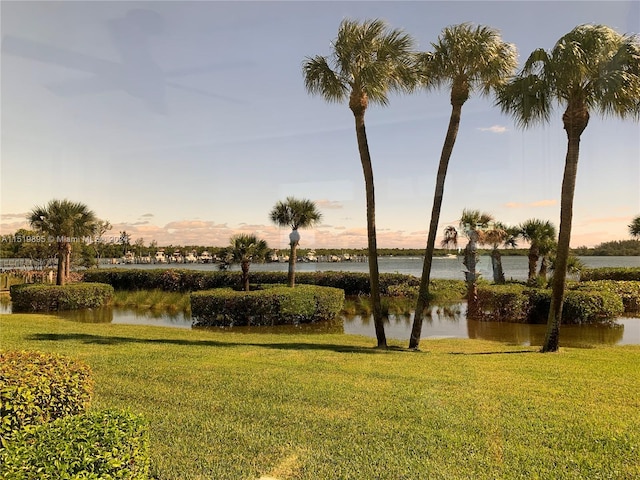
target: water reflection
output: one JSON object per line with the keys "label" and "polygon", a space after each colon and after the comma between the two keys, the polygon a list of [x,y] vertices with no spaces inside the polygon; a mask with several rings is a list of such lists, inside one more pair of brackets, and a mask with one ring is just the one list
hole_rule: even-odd
{"label": "water reflection", "polygon": [[[521,345],[541,346],[544,342],[546,330],[546,325],[488,322],[468,320],[467,325],[468,338],[489,340]],[[599,325],[566,325],[561,328],[561,345],[569,347],[580,347],[588,345],[605,344],[613,345],[621,343],[638,343],[638,337],[635,342],[631,337],[623,342],[625,331],[625,325],[616,322],[611,324]],[[636,323],[640,324],[640,320],[635,319]]]}
{"label": "water reflection", "polygon": [[[443,306],[433,306],[423,321],[422,339],[453,338],[466,338],[487,340],[518,345],[540,346],[544,340],[546,325],[540,325],[473,321],[466,318],[466,303],[457,303]],[[366,301],[357,301],[348,305],[342,315],[334,321],[309,324],[262,327],[197,327],[217,331],[232,331],[238,333],[270,333],[279,334],[302,333],[321,333],[354,334],[375,338],[373,318]],[[68,320],[86,323],[109,323],[159,326],[190,329],[192,323],[191,316],[182,312],[171,313],[157,310],[105,307],[97,309],[57,312],[58,316]],[[568,325],[561,328],[561,346],[582,347],[591,345],[640,344],[640,318],[621,317],[609,324],[599,325]],[[402,306],[399,302],[388,306],[389,313],[385,318],[385,331],[388,339],[408,341],[413,321],[413,313],[406,304]],[[10,303],[0,296],[0,313],[11,313]]]}

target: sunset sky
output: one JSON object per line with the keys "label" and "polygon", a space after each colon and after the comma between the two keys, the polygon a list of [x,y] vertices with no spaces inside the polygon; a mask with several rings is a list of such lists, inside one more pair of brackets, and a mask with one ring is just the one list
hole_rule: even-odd
{"label": "sunset sky", "polygon": [[[419,50],[428,50],[445,26],[467,22],[499,28],[505,41],[516,44],[522,63],[535,48],[551,49],[556,41],[579,23],[603,23],[622,33],[640,32],[640,1],[442,2],[423,1],[355,2],[170,2],[17,2],[1,1],[1,128],[0,233],[7,234],[25,226],[28,211],[55,198],[82,202],[113,225],[113,236],[126,229],[133,239],[156,240],[159,245],[226,245],[232,233],[255,233],[275,248],[285,248],[288,232],[269,224],[269,211],[276,202],[290,195],[314,200],[323,214],[321,226],[302,233],[301,248],[361,248],[367,246],[364,184],[351,112],[345,104],[330,104],[305,92],[301,67],[306,56],[329,55],[341,19],[382,19],[414,36]],[[461,125],[449,169],[439,231],[457,222],[464,207],[483,210],[510,225],[537,217],[559,224],[560,188],[567,144],[558,109],[550,124],[521,131],[486,98],[475,96],[464,105]],[[422,91],[409,96],[391,96],[389,107],[371,106],[365,115],[376,184],[378,243],[380,247],[424,248],[437,166],[450,114],[448,91]],[[583,137],[575,198],[572,247],[629,238],[627,226],[640,211],[640,130],[638,122],[599,118],[594,112]]]}

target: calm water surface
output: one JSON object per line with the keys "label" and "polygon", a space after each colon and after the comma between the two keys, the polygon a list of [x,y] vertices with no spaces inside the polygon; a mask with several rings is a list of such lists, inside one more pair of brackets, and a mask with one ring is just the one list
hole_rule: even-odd
{"label": "calm water surface", "polygon": [[[476,338],[520,345],[541,345],[544,340],[546,325],[537,325],[472,321],[466,319],[466,304],[462,303],[445,307],[433,307],[430,316],[425,319],[421,337],[425,339],[450,338]],[[190,317],[182,313],[171,314],[160,312],[109,307],[100,309],[58,313],[65,319],[82,322],[148,325],[190,329],[192,321]],[[565,346],[581,346],[599,344],[640,344],[640,318],[620,317],[609,325],[593,326],[562,326],[561,344]],[[235,327],[231,329],[216,329],[245,333],[288,333],[295,332],[340,333],[362,335],[375,338],[372,315],[345,315],[336,320],[309,325],[269,327]],[[379,260],[381,272],[409,274],[419,276],[422,268],[422,259],[413,257],[384,257]],[[385,330],[387,338],[408,341],[413,320],[413,314],[403,315],[388,315]],[[432,278],[462,279],[463,266],[459,258],[435,258]],[[339,263],[299,263],[296,271],[357,271],[368,272],[368,265],[364,263],[343,262]],[[580,257],[584,264],[589,267],[640,266],[640,257]],[[507,278],[527,279],[527,257],[502,257]],[[253,264],[250,271],[286,271],[288,264]],[[485,278],[491,278],[490,262],[489,257],[481,257],[479,270]],[[183,268],[209,270],[215,269],[215,265],[172,265],[176,268]],[[5,297],[0,304],[0,313],[10,313],[10,304]],[[158,268],[157,265],[133,265],[137,268]]]}

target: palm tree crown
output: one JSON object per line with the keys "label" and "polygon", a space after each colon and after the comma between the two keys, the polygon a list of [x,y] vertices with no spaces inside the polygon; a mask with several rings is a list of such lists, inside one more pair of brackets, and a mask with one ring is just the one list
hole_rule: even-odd
{"label": "palm tree crown", "polygon": [[368,102],[387,105],[389,91],[406,91],[416,85],[417,79],[412,49],[414,42],[410,36],[398,29],[389,29],[385,21],[379,19],[367,20],[361,23],[346,18],[340,24],[337,37],[333,44],[333,50],[331,58],[323,56],[308,57],[303,65],[305,87],[309,93],[321,95],[326,101],[339,103],[349,100],[352,109],[357,106],[366,109]]}
{"label": "palm tree crown", "polygon": [[313,201],[305,199],[297,199],[293,197],[287,197],[285,201],[278,201],[270,213],[270,218],[272,222],[281,227],[288,226],[293,230],[297,230],[301,228],[307,228],[315,225],[322,219],[322,214],[317,210],[316,205]]}
{"label": "palm tree crown", "polygon": [[263,240],[257,238],[256,235],[250,234],[237,234],[230,238],[230,253],[234,263],[242,263],[262,260],[268,251],[267,243]]}
{"label": "palm tree crown", "polygon": [[493,90],[503,85],[516,69],[517,63],[517,52],[514,45],[503,41],[499,31],[487,26],[464,23],[447,27],[443,30],[436,43],[432,44],[433,52],[421,55],[423,70],[423,83],[427,88],[447,86],[450,90],[452,103],[464,103],[475,90],[482,95],[488,95]]}
{"label": "palm tree crown", "polygon": [[594,110],[604,116],[611,115],[623,118],[630,116],[637,118],[640,114],[640,45],[638,35],[623,35],[604,25],[580,25],[561,38],[550,52],[540,49],[535,50],[528,58],[522,70],[498,95],[498,104],[504,112],[513,114],[519,125],[525,127],[535,123],[549,122],[555,103],[566,108],[563,119],[566,128],[570,125],[586,127],[590,111]]}

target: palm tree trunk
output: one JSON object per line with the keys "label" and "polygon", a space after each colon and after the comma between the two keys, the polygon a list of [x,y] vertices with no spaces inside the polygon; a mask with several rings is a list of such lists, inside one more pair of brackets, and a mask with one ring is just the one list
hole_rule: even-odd
{"label": "palm tree trunk", "polygon": [[495,284],[505,284],[505,277],[502,265],[501,258],[501,254],[498,248],[494,248],[491,253],[492,267],[493,275],[493,279]]}
{"label": "palm tree trunk", "polygon": [[536,278],[537,263],[539,258],[538,247],[532,246],[529,251],[528,256],[528,281],[529,283],[533,282]]}
{"label": "palm tree trunk", "polygon": [[375,330],[378,348],[386,348],[387,345],[382,314],[379,285],[379,273],[377,247],[375,216],[375,201],[373,172],[366,134],[364,119],[364,108],[359,109],[354,107],[352,110],[354,114],[358,146],[365,180],[367,219],[368,247],[368,259],[370,278],[370,286]]}
{"label": "palm tree trunk", "polygon": [[463,264],[467,267],[467,271],[465,273],[465,278],[467,285],[467,300],[468,304],[467,309],[467,317],[472,319],[477,318],[478,314],[477,278],[478,276],[476,271],[477,255],[477,233],[473,231],[469,233],[469,242],[465,248],[465,257]]}
{"label": "palm tree trunk", "polygon": [[429,283],[436,237],[444,191],[444,187],[449,161],[455,144],[460,122],[462,104],[453,104],[448,128],[441,154],[437,175],[430,223],[417,302],[414,317],[409,346],[410,349],[418,349],[419,345],[425,309],[429,302]]}
{"label": "palm tree trunk", "polygon": [[563,117],[568,138],[568,145],[564,172],[561,193],[561,205],[559,233],[555,267],[552,283],[552,296],[547,325],[547,329],[544,343],[541,352],[556,352],[559,348],[559,331],[561,319],[569,253],[569,248],[571,236],[573,205],[579,155],[580,136],[588,121],[588,112],[584,126],[571,128],[566,125],[566,112]]}
{"label": "palm tree trunk", "polygon": [[243,290],[248,292],[249,290],[249,274],[248,276],[249,268],[249,262],[245,261],[241,261],[242,278],[242,282]]}
{"label": "palm tree trunk", "polygon": [[65,269],[64,275],[65,277],[65,283],[69,282],[70,277],[70,273],[71,257],[72,251],[71,244],[67,242],[66,247]]}
{"label": "palm tree trunk", "polygon": [[65,281],[65,277],[66,253],[66,249],[64,243],[60,243],[62,244],[58,244],[58,259],[57,272],[56,285],[64,285]]}
{"label": "palm tree trunk", "polygon": [[288,265],[288,283],[289,287],[295,287],[295,272],[297,257],[297,250],[298,242],[290,242],[290,253]]}
{"label": "palm tree trunk", "polygon": [[541,260],[540,267],[538,275],[538,277],[544,279],[542,280],[546,280],[547,276],[548,268],[548,263],[547,256],[543,255]]}

